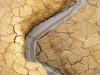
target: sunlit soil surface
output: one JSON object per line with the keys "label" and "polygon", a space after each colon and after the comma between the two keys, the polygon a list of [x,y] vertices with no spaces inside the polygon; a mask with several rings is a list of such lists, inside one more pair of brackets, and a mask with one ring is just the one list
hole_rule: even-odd
{"label": "sunlit soil surface", "polygon": [[65,75],[67,71],[70,75],[100,75],[100,0],[88,0],[88,2],[83,6],[74,14],[70,17],[67,21],[63,22],[60,24],[54,29],[39,39],[37,47],[37,59],[45,65],[47,65],[51,67],[56,70],[58,70]]}

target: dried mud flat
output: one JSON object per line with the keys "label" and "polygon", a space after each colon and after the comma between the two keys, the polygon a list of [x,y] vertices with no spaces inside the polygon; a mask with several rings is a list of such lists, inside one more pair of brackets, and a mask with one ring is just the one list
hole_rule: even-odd
{"label": "dried mud flat", "polygon": [[68,72],[69,74],[70,75],[100,75],[100,0],[88,0],[86,4],[81,7],[78,11],[71,16],[66,21],[59,24],[56,28],[49,32],[39,39],[37,46],[37,57],[38,61],[42,62],[45,65],[47,65],[51,67],[55,70],[56,70],[65,75],[67,75]]}
{"label": "dried mud flat", "polygon": [[40,22],[51,16],[55,13],[56,13],[61,10],[61,9],[65,7],[67,8],[70,4],[70,2],[73,6],[73,2],[74,0],[71,1],[71,0],[38,0],[0,0],[0,75],[47,75],[47,72],[41,67],[43,66],[37,63],[33,62],[31,62],[27,61],[24,57],[25,39],[26,32],[27,34],[31,28]]}

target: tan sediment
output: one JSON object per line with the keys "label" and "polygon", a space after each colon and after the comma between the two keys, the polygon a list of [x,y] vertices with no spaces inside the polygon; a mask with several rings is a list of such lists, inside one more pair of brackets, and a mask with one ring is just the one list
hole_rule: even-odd
{"label": "tan sediment", "polygon": [[28,62],[24,57],[25,40],[25,36],[28,31],[34,26],[40,22],[51,16],[55,13],[59,11],[66,6],[64,6],[65,4],[69,6],[69,4],[71,0],[54,0],[56,1],[48,0],[0,0],[0,75],[34,75],[32,74],[39,75],[47,75],[47,73],[42,67],[40,64],[33,62]]}
{"label": "tan sediment", "polygon": [[[40,48],[41,51],[39,53],[39,48],[37,49],[38,53],[37,59],[45,65],[50,65],[48,66],[52,67],[56,69],[58,69],[65,75],[67,71],[70,75],[100,75],[100,21],[100,0],[88,0],[86,4],[81,7],[78,11],[68,18],[69,19],[65,21],[58,25],[58,26],[43,37],[39,39],[38,44]],[[46,60],[43,60],[43,58],[44,56]]]}

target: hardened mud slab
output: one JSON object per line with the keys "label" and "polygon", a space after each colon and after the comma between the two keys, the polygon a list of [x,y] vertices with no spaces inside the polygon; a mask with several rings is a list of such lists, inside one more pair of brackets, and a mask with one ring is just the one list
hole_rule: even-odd
{"label": "hardened mud slab", "polygon": [[[78,11],[71,16],[64,22],[61,23],[54,29],[39,39],[38,43],[39,47],[37,50],[40,48],[40,52],[38,51],[39,53],[37,56],[37,59],[44,64],[48,64],[47,65],[56,69],[59,69],[62,74],[66,75],[65,71],[69,73],[69,75],[100,75],[100,0],[87,0],[87,3],[81,7]],[[43,57],[48,58],[44,60],[43,61]]]}

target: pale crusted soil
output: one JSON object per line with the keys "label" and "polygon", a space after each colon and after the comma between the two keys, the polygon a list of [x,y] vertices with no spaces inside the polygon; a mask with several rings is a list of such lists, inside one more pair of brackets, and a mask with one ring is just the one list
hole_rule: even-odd
{"label": "pale crusted soil", "polygon": [[100,75],[100,0],[88,0],[88,2],[84,5],[74,14],[70,17],[67,21],[63,22],[60,24],[54,29],[45,35],[41,38],[39,39],[37,47],[37,59],[45,65],[49,65],[49,66],[54,68],[55,70],[59,69],[58,70],[65,75],[67,75],[66,71],[71,75]]}
{"label": "pale crusted soil", "polygon": [[51,16],[55,13],[59,11],[64,7],[65,7],[64,5],[67,4],[68,6],[66,6],[67,7],[70,5],[71,4],[69,4],[71,0],[39,0],[0,0],[0,75],[47,75],[46,71],[44,70],[40,64],[32,62],[29,62],[25,60],[24,55],[25,37],[26,33],[35,25],[39,23],[39,22],[44,20],[50,16]]}

